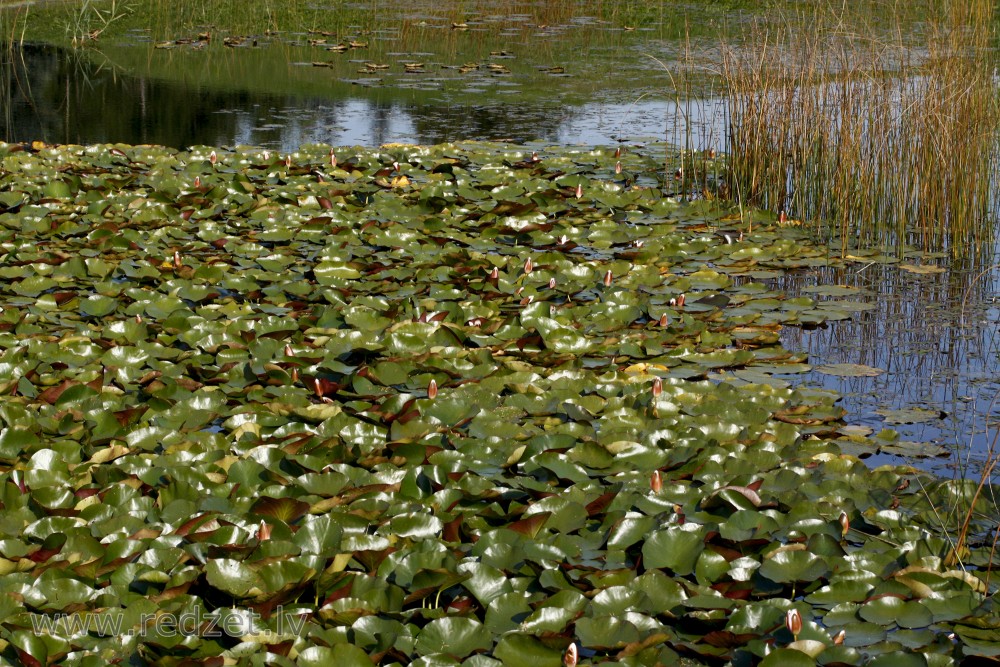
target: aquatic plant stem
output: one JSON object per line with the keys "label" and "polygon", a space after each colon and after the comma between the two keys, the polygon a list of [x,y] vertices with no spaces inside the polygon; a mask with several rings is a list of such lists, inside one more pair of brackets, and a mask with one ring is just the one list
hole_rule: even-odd
{"label": "aquatic plant stem", "polygon": [[[987,452],[987,458],[977,486],[964,517],[962,525],[955,543],[956,545],[952,553],[958,558],[961,552],[966,546],[969,530],[974,514],[975,506],[985,488],[991,479],[993,471],[1000,462],[1000,452],[997,447],[1000,437],[1000,429],[996,429]],[[999,391],[993,398],[990,405],[989,411],[991,415],[1000,395]]]}
{"label": "aquatic plant stem", "polygon": [[852,247],[874,244],[900,254],[907,245],[948,251],[954,257],[978,258],[990,245],[998,215],[991,188],[997,177],[996,132],[1000,124],[993,70],[996,60],[990,48],[993,7],[984,0],[964,0],[933,10],[920,33],[902,30],[904,7],[895,4],[888,13],[889,29],[852,20],[861,30],[845,31],[846,19],[861,14],[853,5],[821,6],[780,23],[756,23],[746,30],[743,41],[724,50],[723,67],[730,117],[730,176],[744,187],[731,189],[749,204],[773,210],[783,209],[814,224],[817,233],[839,243],[842,256]]}

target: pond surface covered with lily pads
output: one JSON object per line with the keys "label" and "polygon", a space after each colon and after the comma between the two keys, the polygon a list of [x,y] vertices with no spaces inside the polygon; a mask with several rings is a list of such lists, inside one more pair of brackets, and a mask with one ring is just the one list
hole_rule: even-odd
{"label": "pond surface covered with lily pads", "polygon": [[[840,261],[800,227],[702,202],[683,204],[660,194],[661,148],[617,151],[470,143],[352,150],[310,145],[293,153],[125,146],[0,146],[0,273],[0,466],[0,632],[5,656],[39,665],[224,658],[240,664],[559,665],[572,644],[586,664],[798,664],[947,665],[969,655],[997,655],[1000,631],[989,568],[997,507],[984,495],[970,509],[975,483],[951,481],[905,466],[870,469],[857,455],[894,444],[895,436],[859,429],[832,390],[784,382],[813,369],[830,378],[878,376],[872,366],[832,359],[816,369],[798,340],[871,310],[856,284],[879,257]],[[182,632],[150,619],[186,616],[238,625],[233,633]],[[66,618],[109,622],[101,632],[69,632]],[[787,271],[814,278],[796,293],[780,284]]]}
{"label": "pond surface covered with lily pads", "polygon": [[[687,72],[705,69],[699,61],[728,30],[754,14],[740,3],[714,2],[698,9],[699,22],[685,21],[691,6],[659,3],[643,8],[577,2],[498,8],[478,4],[427,6],[417,2],[402,12],[368,11],[352,5],[335,11],[318,4],[308,13],[293,3],[289,13],[267,19],[287,29],[262,30],[265,20],[244,9],[257,28],[242,32],[175,16],[156,3],[142,22],[128,14],[106,34],[75,49],[27,44],[5,52],[3,86],[6,109],[0,120],[0,136],[10,141],[232,146],[251,145],[288,153],[307,143],[374,146],[389,142],[434,144],[446,141],[505,139],[543,151],[550,145],[630,145],[665,137],[683,144],[692,119],[690,140],[697,149],[725,149],[725,111],[709,81],[689,82]],[[781,332],[787,348],[809,354],[809,365],[770,381],[776,384],[804,382],[838,391],[853,421],[850,436],[884,434],[873,463],[904,461],[896,455],[928,457],[918,464],[947,475],[975,476],[989,448],[998,363],[995,273],[948,271],[946,259],[917,253],[900,260],[874,252],[832,269],[761,273],[758,282],[786,294],[819,296],[829,282],[858,305],[854,315],[831,326]],[[34,7],[29,29],[41,23],[68,26],[65,10]],[[647,173],[648,185],[677,168],[678,152],[663,150],[661,174]],[[835,376],[816,371],[825,364],[858,364],[875,368]],[[670,91],[683,83],[710,97],[698,101]]]}

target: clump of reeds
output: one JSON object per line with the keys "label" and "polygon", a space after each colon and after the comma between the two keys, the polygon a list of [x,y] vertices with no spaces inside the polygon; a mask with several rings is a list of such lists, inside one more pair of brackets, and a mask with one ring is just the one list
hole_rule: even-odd
{"label": "clump of reeds", "polygon": [[873,14],[883,19],[876,29],[859,14],[845,16],[847,5],[817,9],[813,15],[753,25],[739,44],[725,49],[722,68],[727,90],[729,121],[729,182],[731,195],[743,204],[785,211],[791,216],[813,222],[819,231],[840,241],[842,253],[853,245],[942,249],[964,258],[990,247],[997,210],[996,201],[998,104],[991,43],[995,9],[989,0],[957,0],[926,9],[925,21],[905,25],[900,6],[881,4]]}
{"label": "clump of reeds", "polygon": [[[686,26],[683,39],[678,41],[676,54],[666,62],[647,54],[669,77],[673,98],[669,100],[665,136],[667,145],[664,168],[665,177],[664,192],[678,195],[682,198],[703,196],[712,199],[720,192],[723,161],[717,158],[717,148],[721,148],[724,142],[718,121],[719,87],[718,69],[715,62],[717,53],[711,49],[697,48],[692,42],[689,26]],[[723,199],[726,194],[725,188],[721,188]]]}

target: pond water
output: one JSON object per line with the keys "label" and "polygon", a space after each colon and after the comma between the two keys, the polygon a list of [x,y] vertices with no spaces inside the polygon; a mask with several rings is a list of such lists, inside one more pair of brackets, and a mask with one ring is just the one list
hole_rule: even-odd
{"label": "pond water", "polygon": [[[6,114],[0,120],[0,135],[11,141],[43,140],[52,143],[98,143],[157,144],[183,148],[196,145],[228,146],[249,145],[289,152],[306,143],[373,146],[388,143],[434,144],[464,139],[505,140],[515,143],[538,141],[559,144],[607,145],[617,142],[656,141],[680,134],[686,110],[673,101],[660,99],[606,100],[563,105],[558,100],[524,99],[517,90],[500,90],[471,99],[466,94],[454,99],[446,94],[416,97],[353,86],[324,97],[314,94],[282,94],[250,89],[215,89],[196,79],[183,81],[132,75],[80,53],[43,45],[26,45],[14,53],[14,66],[8,69],[6,85],[9,100]],[[708,114],[697,126],[705,147],[723,148],[723,115]]]}
{"label": "pond water", "polygon": [[[0,137],[8,141],[234,146],[253,145],[288,152],[303,144],[376,145],[394,142],[428,144],[472,139],[592,145],[685,140],[685,119],[692,119],[691,136],[696,147],[724,149],[725,115],[718,101],[681,104],[663,94],[671,75],[645,57],[670,58],[678,50],[652,30],[628,43],[603,44],[603,50],[631,45],[628,57],[597,73],[580,66],[568,82],[553,65],[542,66],[537,57],[519,71],[508,52],[480,58],[470,79],[456,69],[467,57],[458,53],[383,50],[360,55],[347,54],[333,65],[306,43],[309,35],[243,49],[194,49],[184,43],[157,50],[141,35],[131,45],[73,51],[35,44],[9,50],[2,80],[5,112],[0,120]],[[808,285],[837,284],[858,287],[870,307],[850,320],[811,330],[786,328],[781,336],[786,349],[808,351],[810,364],[849,363],[870,365],[887,371],[877,377],[842,378],[813,372],[785,378],[841,392],[848,423],[897,430],[901,440],[940,445],[949,455],[916,462],[944,474],[972,475],[991,445],[1000,384],[996,272],[912,274],[892,265],[876,264],[822,272],[789,274],[766,282],[793,295]],[[258,85],[251,85],[253,68],[270,63]],[[418,72],[399,67],[418,58],[428,61]],[[881,453],[870,461],[900,463],[896,454]],[[619,81],[623,73],[642,71],[641,80]],[[385,59],[391,72],[368,66]]]}
{"label": "pond water", "polygon": [[[805,284],[838,284],[861,288],[862,299],[873,307],[850,318],[819,329],[784,328],[781,336],[786,349],[807,351],[811,365],[844,363],[861,364],[886,370],[878,377],[837,377],[812,371],[795,379],[840,392],[851,424],[865,425],[876,431],[888,427],[899,432],[900,440],[940,446],[950,454],[918,463],[942,474],[968,476],[979,471],[998,432],[997,415],[1000,411],[1000,296],[995,269],[981,275],[958,271],[923,275],[908,272],[891,265],[856,265],[852,268],[824,271],[812,276],[790,275],[776,281],[776,286],[793,295]],[[894,454],[879,454],[868,462],[900,463],[903,459]]]}

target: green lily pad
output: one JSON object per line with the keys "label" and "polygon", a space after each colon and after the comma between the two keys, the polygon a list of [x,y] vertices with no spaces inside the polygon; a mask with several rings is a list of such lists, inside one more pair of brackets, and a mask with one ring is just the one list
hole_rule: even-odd
{"label": "green lily pad", "polygon": [[665,530],[656,531],[648,537],[643,545],[643,552],[644,562],[647,568],[667,568],[679,575],[691,574],[694,570],[698,557],[704,549],[704,538],[697,532],[684,530],[679,527],[672,527]]}
{"label": "green lily pad", "polygon": [[215,559],[209,561],[205,567],[206,576],[210,585],[235,597],[240,598],[247,597],[255,590],[260,588],[263,584],[255,572],[243,563],[232,559]]}
{"label": "green lily pad", "polygon": [[786,583],[806,581],[815,581],[825,576],[830,572],[830,568],[823,559],[805,550],[784,550],[764,559],[758,571],[760,575],[778,583]]}
{"label": "green lily pad", "polygon": [[464,657],[478,650],[486,650],[492,646],[491,636],[488,630],[478,621],[468,618],[442,618],[431,621],[418,635],[415,648],[420,655],[445,654],[459,658]]}
{"label": "green lily pad", "polygon": [[886,424],[904,424],[923,423],[935,421],[941,418],[941,411],[923,408],[906,408],[908,409],[888,410],[879,409],[874,412],[883,416]]}
{"label": "green lily pad", "polygon": [[816,367],[817,371],[824,374],[842,377],[875,377],[884,373],[884,370],[860,364],[839,363],[841,364],[828,364]]}

